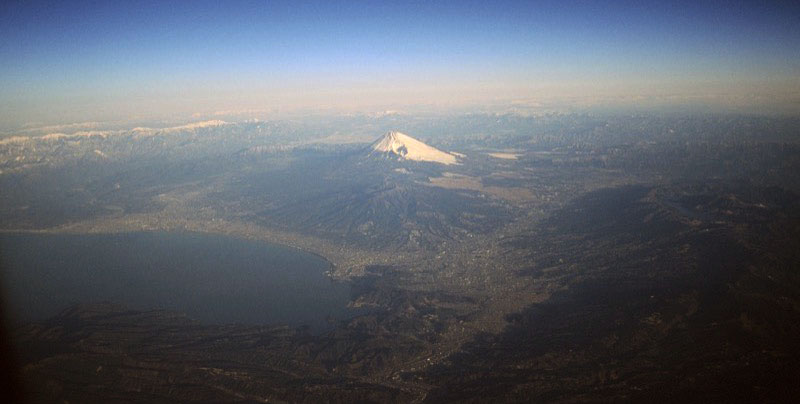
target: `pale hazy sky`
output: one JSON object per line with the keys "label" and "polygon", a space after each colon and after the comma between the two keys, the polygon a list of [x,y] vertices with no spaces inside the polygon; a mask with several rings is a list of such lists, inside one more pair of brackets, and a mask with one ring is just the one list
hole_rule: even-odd
{"label": "pale hazy sky", "polygon": [[524,100],[532,104],[557,102],[580,105],[618,102],[696,102],[780,112],[800,110],[800,9],[796,2],[638,1],[474,1],[434,2],[330,1],[316,2],[166,1],[96,2],[2,2],[0,10],[0,129],[25,125],[85,121],[210,116],[216,111],[265,111],[277,113],[297,110],[360,111],[427,106],[439,108],[474,106]]}

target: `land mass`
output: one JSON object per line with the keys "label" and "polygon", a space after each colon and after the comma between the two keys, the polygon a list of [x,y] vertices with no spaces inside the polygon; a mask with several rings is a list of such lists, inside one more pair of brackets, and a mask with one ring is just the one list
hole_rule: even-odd
{"label": "land mass", "polygon": [[[788,379],[797,374],[800,289],[798,270],[800,155],[792,119],[764,121],[746,117],[663,119],[658,117],[606,118],[572,116],[526,120],[518,117],[470,116],[468,125],[480,131],[464,133],[465,122],[448,118],[428,123],[446,134],[429,139],[460,164],[409,158],[408,147],[388,147],[394,158],[375,158],[369,144],[316,142],[283,123],[218,124],[149,132],[147,136],[131,132],[6,142],[0,185],[17,191],[1,195],[0,211],[6,230],[89,233],[155,230],[208,232],[285,244],[321,255],[333,264],[331,276],[353,283],[352,305],[375,308],[371,313],[342,322],[327,334],[312,336],[300,329],[272,326],[208,326],[167,311],[136,312],[109,304],[74,307],[46,322],[17,330],[24,377],[42,401],[104,401],[127,397],[143,401],[380,401],[539,401],[714,400],[747,397],[755,401],[784,400],[797,392]],[[351,122],[353,137],[366,130]],[[769,128],[754,138],[751,127]],[[406,123],[420,129],[419,119]]]}

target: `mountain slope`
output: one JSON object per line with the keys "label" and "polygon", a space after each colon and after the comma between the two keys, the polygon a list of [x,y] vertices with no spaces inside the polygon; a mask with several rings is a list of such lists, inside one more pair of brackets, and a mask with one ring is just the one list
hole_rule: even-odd
{"label": "mountain slope", "polygon": [[456,156],[446,152],[439,150],[409,136],[400,132],[390,131],[371,145],[373,153],[393,155],[406,160],[434,162],[447,165],[458,164]]}

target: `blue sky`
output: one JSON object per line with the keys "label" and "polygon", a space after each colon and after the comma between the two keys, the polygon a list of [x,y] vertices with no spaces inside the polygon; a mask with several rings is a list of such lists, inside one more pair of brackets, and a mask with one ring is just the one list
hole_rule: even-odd
{"label": "blue sky", "polygon": [[584,96],[598,98],[641,95],[763,97],[790,103],[800,84],[800,8],[793,2],[726,2],[564,1],[487,2],[483,1],[429,2],[330,1],[318,2],[159,1],[101,2],[4,2],[0,7],[0,102],[0,127],[35,121],[114,119],[170,113],[176,115],[242,108],[362,108],[468,102]]}

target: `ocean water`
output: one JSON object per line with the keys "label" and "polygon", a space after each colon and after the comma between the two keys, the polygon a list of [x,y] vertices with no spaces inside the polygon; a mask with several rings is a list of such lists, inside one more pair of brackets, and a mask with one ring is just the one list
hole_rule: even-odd
{"label": "ocean water", "polygon": [[184,312],[192,318],[207,324],[225,324],[232,323],[305,325],[316,331],[325,330],[336,320],[346,318],[355,313],[346,307],[350,299],[350,284],[330,280],[325,274],[330,265],[318,256],[284,246],[224,236],[193,233],[136,232],[120,234],[64,235],[15,233],[0,235],[0,279],[9,317],[15,321],[39,321],[47,318],[74,304],[106,301],[123,304],[133,309],[166,309]]}

